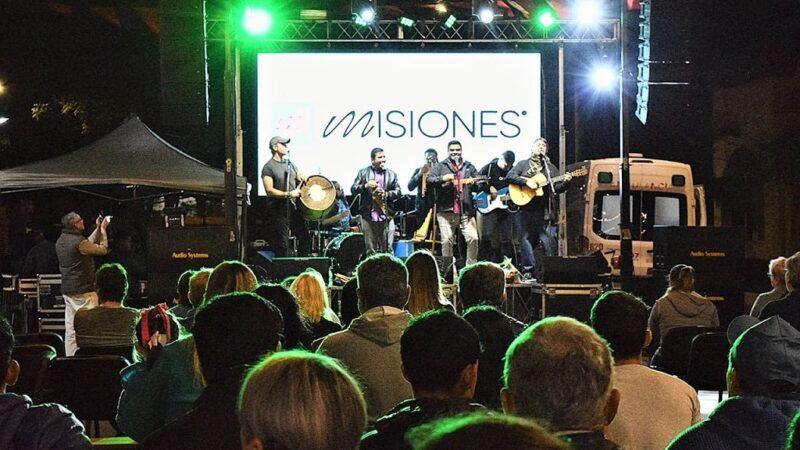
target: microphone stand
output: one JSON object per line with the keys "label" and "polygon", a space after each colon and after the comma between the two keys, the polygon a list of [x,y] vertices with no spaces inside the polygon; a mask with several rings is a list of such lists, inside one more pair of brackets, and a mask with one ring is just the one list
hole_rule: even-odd
{"label": "microphone stand", "polygon": [[[554,203],[555,189],[549,167],[550,161],[546,154],[542,153],[542,158],[546,176],[551,189],[550,196],[548,200],[548,222],[552,221],[553,214],[554,208]],[[545,225],[548,229],[544,231],[548,234],[548,240],[549,238],[549,226],[550,226],[547,222]],[[555,243],[558,245],[558,242]]]}
{"label": "microphone stand", "polygon": [[[285,211],[286,223],[287,223],[289,240],[290,242],[292,237],[291,214],[291,201],[292,203],[288,182],[290,178],[292,167],[288,154],[284,156],[283,160],[287,165],[287,169],[284,178],[284,185],[287,190],[287,195]],[[295,242],[293,246],[293,256],[297,256],[297,243]]]}

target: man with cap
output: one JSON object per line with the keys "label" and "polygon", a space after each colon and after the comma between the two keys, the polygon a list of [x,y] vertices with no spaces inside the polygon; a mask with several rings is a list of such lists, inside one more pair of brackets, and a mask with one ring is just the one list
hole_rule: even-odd
{"label": "man with cap", "polygon": [[780,449],[784,447],[788,427],[800,404],[797,388],[800,383],[800,333],[782,318],[773,316],[763,322],[748,315],[734,319],[728,329],[728,339],[733,341],[729,356],[727,383],[730,398],[719,404],[707,419],[687,429],[672,442],[668,449]]}
{"label": "man with cap", "polygon": [[779,300],[774,301],[766,305],[759,315],[759,319],[765,319],[777,314],[796,328],[800,328],[800,252],[797,252],[786,260],[784,278],[787,292],[786,296]]}
{"label": "man with cap", "polygon": [[287,256],[289,244],[289,229],[296,236],[298,243],[298,252],[302,255],[307,255],[310,250],[310,241],[304,220],[296,209],[296,198],[300,196],[300,189],[298,184],[304,182],[305,178],[289,160],[287,144],[291,143],[289,139],[276,136],[270,139],[269,146],[272,156],[262,169],[261,177],[268,198],[266,216],[271,224],[268,235],[268,240],[276,256]]}
{"label": "man with cap", "polygon": [[97,295],[95,291],[95,269],[93,257],[106,255],[109,251],[106,229],[111,217],[98,217],[95,222],[95,229],[88,238],[84,238],[85,226],[83,219],[75,212],[70,212],[62,217],[62,232],[56,243],[56,249],[61,277],[61,291],[65,304],[65,354],[72,357],[77,349],[74,327],[74,318],[76,311],[86,304],[97,305]]}

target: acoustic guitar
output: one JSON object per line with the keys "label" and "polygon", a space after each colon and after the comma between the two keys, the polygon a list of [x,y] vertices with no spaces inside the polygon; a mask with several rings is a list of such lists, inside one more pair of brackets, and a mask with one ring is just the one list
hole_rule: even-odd
{"label": "acoustic guitar", "polygon": [[[522,206],[528,204],[535,198],[544,195],[543,187],[549,184],[545,174],[540,172],[532,177],[523,177],[526,181],[527,185],[521,185],[509,184],[509,194],[512,202],[518,206]],[[589,173],[587,168],[582,168],[568,173],[573,177],[584,176]],[[551,178],[553,183],[563,181],[567,174]],[[535,188],[531,187],[532,184]]]}

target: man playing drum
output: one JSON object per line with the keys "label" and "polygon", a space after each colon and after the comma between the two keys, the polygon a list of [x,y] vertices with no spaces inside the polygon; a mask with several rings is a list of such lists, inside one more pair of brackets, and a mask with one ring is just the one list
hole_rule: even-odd
{"label": "man playing drum", "polygon": [[270,139],[269,146],[273,157],[264,165],[261,176],[267,196],[267,211],[268,223],[271,225],[268,230],[268,241],[276,256],[281,257],[289,255],[289,229],[296,236],[298,245],[298,254],[304,256],[310,253],[310,241],[305,222],[297,209],[296,199],[300,196],[300,189],[297,184],[304,182],[305,178],[289,160],[287,145],[291,139],[275,136]]}

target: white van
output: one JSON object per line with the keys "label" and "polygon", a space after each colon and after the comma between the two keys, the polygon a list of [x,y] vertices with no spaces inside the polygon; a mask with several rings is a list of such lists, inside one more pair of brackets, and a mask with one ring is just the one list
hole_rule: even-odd
{"label": "white van", "polygon": [[[705,193],[703,187],[694,185],[690,166],[683,163],[645,158],[640,154],[630,154],[631,210],[634,273],[636,277],[652,277],[653,263],[653,226],[706,226],[707,218],[706,214]],[[567,192],[567,224],[566,235],[567,251],[569,255],[578,255],[601,250],[612,266],[615,274],[619,273],[620,244],[619,239],[619,157],[578,162],[569,166],[568,171],[584,168],[588,169],[588,175],[574,179]]]}

